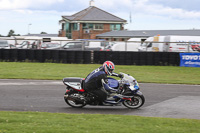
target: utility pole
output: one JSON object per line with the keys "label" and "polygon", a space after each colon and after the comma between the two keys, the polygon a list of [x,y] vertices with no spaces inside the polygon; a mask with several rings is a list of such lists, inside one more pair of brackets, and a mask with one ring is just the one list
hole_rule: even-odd
{"label": "utility pole", "polygon": [[29,23],[31,24],[28,24],[28,34],[30,34],[30,26],[33,24]]}

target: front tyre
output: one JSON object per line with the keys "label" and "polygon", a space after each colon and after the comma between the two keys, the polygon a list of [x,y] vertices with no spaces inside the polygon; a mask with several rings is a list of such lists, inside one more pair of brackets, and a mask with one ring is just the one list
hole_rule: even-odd
{"label": "front tyre", "polygon": [[140,107],[144,104],[145,100],[145,99],[143,95],[140,95],[136,94],[137,95],[134,95],[133,99],[132,97],[130,102],[130,100],[126,100],[122,102],[125,107],[132,109],[136,109]]}
{"label": "front tyre", "polygon": [[81,108],[85,106],[86,104],[84,101],[84,96],[80,95],[82,94],[76,93],[67,93],[66,91],[64,98],[65,102],[70,106],[76,108]]}

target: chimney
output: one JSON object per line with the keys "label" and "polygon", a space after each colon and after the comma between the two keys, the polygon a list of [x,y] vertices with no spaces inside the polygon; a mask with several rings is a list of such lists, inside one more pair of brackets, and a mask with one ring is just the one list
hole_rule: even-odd
{"label": "chimney", "polygon": [[95,0],[91,0],[90,2],[90,6],[95,6],[94,1]]}

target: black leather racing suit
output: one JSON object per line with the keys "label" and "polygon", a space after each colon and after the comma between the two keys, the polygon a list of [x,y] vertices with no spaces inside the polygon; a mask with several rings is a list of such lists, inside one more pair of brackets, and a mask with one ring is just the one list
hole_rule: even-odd
{"label": "black leather racing suit", "polygon": [[[100,80],[104,79],[104,81],[106,81],[105,79],[107,78],[107,74],[105,72],[103,68],[103,66],[102,66],[98,68],[93,71],[89,74],[88,75],[85,79],[84,88],[86,91],[92,93],[97,96],[97,100],[100,102],[104,102],[102,101],[106,100],[107,96],[107,93],[101,89],[102,87],[102,81]],[[117,76],[118,78],[119,74],[115,74],[111,76]]]}

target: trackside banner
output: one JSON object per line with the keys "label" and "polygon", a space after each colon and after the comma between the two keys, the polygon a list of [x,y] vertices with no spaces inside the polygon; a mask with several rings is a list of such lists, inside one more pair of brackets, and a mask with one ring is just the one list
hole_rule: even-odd
{"label": "trackside banner", "polygon": [[200,53],[180,53],[180,66],[189,67],[200,67]]}

